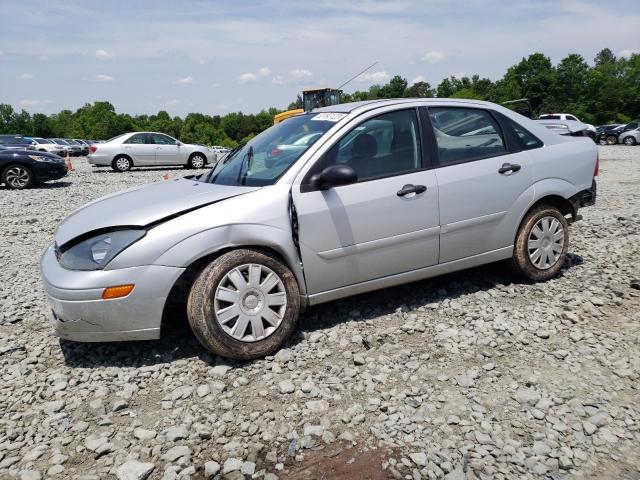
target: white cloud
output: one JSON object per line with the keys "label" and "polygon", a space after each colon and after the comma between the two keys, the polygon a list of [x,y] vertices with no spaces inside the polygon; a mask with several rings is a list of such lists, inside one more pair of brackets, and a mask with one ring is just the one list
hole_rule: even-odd
{"label": "white cloud", "polygon": [[1,49],[0,52],[0,56],[4,55],[4,53]]}
{"label": "white cloud", "polygon": [[187,77],[180,78],[178,79],[178,83],[182,85],[189,85],[193,83],[193,78],[190,76],[185,76]]}
{"label": "white cloud", "polygon": [[385,71],[376,71],[378,72],[366,73],[358,77],[357,81],[364,83],[375,83],[386,82],[390,78],[389,74]]}
{"label": "white cloud", "polygon": [[276,76],[272,78],[272,83],[278,85],[284,84],[284,78],[281,76]]}
{"label": "white cloud", "polygon": [[312,76],[312,72],[310,70],[306,69],[294,69],[289,72],[289,75],[294,79],[304,79],[309,78]]}
{"label": "white cloud", "polygon": [[162,102],[160,103],[160,107],[165,108],[169,107],[173,107],[179,104],[179,102],[178,100],[174,98],[175,99],[170,99]]}
{"label": "white cloud", "polygon": [[204,61],[206,60],[202,60],[202,59],[198,61],[199,65],[205,65],[206,62]]}
{"label": "white cloud", "polygon": [[257,76],[253,73],[248,72],[241,74],[238,78],[238,83],[243,84],[252,83],[257,81]]}
{"label": "white cloud", "polygon": [[426,77],[422,75],[419,75],[417,76],[411,80],[409,84],[410,86],[415,84],[419,82],[427,82],[427,81]]}
{"label": "white cloud", "polygon": [[34,75],[30,73],[22,73],[24,74],[20,75],[20,79],[29,80],[34,78]]}
{"label": "white cloud", "polygon": [[24,99],[19,102],[19,106],[22,108],[37,108],[50,104],[51,102],[50,100],[28,99]]}
{"label": "white cloud", "polygon": [[220,84],[216,82],[212,83],[210,85],[211,88],[216,88],[220,87]]}
{"label": "white cloud", "polygon": [[453,73],[453,77],[458,78],[456,79],[461,79],[466,76],[467,76],[465,72],[462,71],[454,74]]}
{"label": "white cloud", "polygon": [[640,49],[624,49],[619,52],[618,56],[622,57],[627,58],[631,57],[633,54],[640,54]]}
{"label": "white cloud", "polygon": [[107,59],[113,58],[114,57],[114,53],[113,52],[109,52],[103,49],[99,49],[95,51],[95,57],[102,60]]}
{"label": "white cloud", "polygon": [[98,74],[94,76],[94,80],[98,82],[110,82],[115,80],[115,78],[111,76],[103,74]]}
{"label": "white cloud", "polygon": [[421,61],[433,64],[441,62],[446,56],[444,53],[436,50],[426,52],[421,58]]}
{"label": "white cloud", "polygon": [[265,77],[271,74],[271,70],[267,67],[263,67],[258,70],[258,76],[263,77]]}

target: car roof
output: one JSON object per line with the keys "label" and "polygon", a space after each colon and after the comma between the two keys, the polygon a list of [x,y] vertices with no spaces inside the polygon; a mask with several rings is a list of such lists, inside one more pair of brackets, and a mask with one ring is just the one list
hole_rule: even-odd
{"label": "car roof", "polygon": [[496,105],[488,102],[477,100],[445,98],[396,98],[394,99],[382,99],[345,103],[331,106],[316,108],[311,111],[314,113],[331,112],[338,113],[349,113],[357,111],[362,112],[388,106],[419,102],[426,105],[433,104],[456,104],[474,106],[491,106]]}

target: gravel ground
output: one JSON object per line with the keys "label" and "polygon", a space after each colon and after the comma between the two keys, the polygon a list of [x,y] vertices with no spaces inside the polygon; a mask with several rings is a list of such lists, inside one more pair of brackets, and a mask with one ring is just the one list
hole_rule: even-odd
{"label": "gravel ground", "polygon": [[640,147],[601,147],[598,206],[582,210],[585,219],[571,227],[570,256],[561,276],[542,284],[521,283],[498,264],[324,305],[307,311],[296,336],[272,358],[232,365],[203,351],[185,325],[173,325],[162,341],[108,344],[79,344],[58,341],[47,322],[48,309],[39,278],[38,261],[60,220],[77,207],[104,194],[143,183],[185,175],[184,169],[135,171],[123,174],[92,168],[79,158],[67,179],[22,192],[0,190],[0,478],[166,479],[185,478],[394,478],[499,479],[640,478],[640,247]]}

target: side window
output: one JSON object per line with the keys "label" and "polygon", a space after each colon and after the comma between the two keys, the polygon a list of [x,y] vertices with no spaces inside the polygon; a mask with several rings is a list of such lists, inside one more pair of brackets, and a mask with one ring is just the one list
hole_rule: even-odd
{"label": "side window", "polygon": [[428,109],[438,147],[440,165],[445,166],[460,163],[501,155],[507,153],[499,125],[489,112],[483,109],[451,107],[433,107]]}
{"label": "side window", "polygon": [[510,125],[513,129],[516,135],[521,146],[522,150],[529,150],[542,147],[544,143],[536,137],[523,127],[511,119],[507,119]]}
{"label": "side window", "polygon": [[144,144],[148,142],[146,140],[147,134],[142,133],[138,133],[131,136],[128,140],[123,143],[128,144]]}
{"label": "side window", "polygon": [[577,121],[577,118],[571,115],[567,115],[566,118],[568,120]]}
{"label": "side window", "polygon": [[151,134],[153,141],[154,144],[167,145],[174,145],[176,141],[172,138],[166,135],[160,134]]}
{"label": "side window", "polygon": [[414,109],[387,113],[368,120],[357,126],[347,134],[327,152],[323,158],[323,168],[327,166],[345,164],[351,166],[357,173],[359,182],[408,172],[421,168],[421,151],[417,116]]}

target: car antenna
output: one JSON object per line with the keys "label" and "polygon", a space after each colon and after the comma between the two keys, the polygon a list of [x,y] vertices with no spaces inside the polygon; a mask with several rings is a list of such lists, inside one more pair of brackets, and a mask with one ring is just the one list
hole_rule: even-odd
{"label": "car antenna", "polygon": [[370,69],[378,63],[378,61],[376,61],[366,68],[358,73],[358,74],[352,77],[345,82],[336,89],[336,90],[340,90],[346,85]]}

